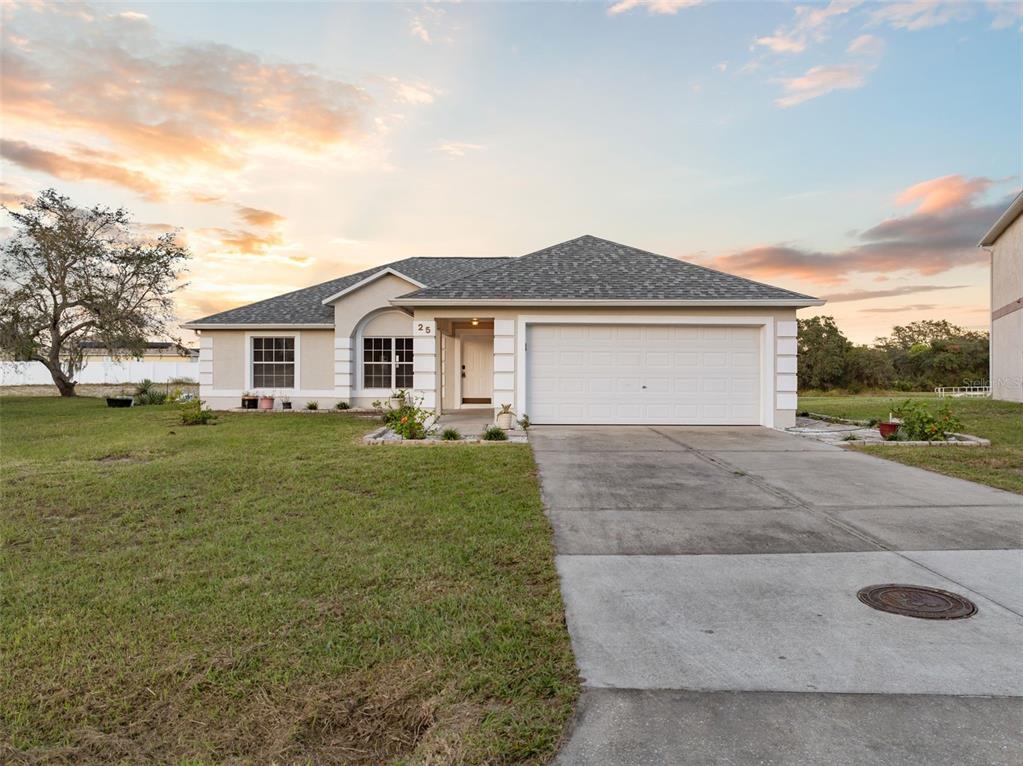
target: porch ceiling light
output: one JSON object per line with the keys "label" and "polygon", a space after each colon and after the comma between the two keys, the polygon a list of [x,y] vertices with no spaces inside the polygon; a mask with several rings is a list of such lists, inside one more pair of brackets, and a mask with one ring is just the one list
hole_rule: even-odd
{"label": "porch ceiling light", "polygon": [[473,318],[471,322],[472,326],[474,326],[474,327],[479,325],[479,319],[477,318]]}

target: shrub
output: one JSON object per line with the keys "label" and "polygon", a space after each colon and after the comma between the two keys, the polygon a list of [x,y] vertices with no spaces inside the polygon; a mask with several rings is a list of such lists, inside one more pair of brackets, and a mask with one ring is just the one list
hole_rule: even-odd
{"label": "shrub", "polygon": [[305,409],[312,411],[318,410],[318,401],[312,400],[305,403]]}
{"label": "shrub", "polygon": [[385,423],[393,432],[406,439],[415,440],[426,438],[426,421],[433,415],[432,411],[422,408],[422,397],[417,397],[408,391],[401,390],[393,393],[391,399],[386,402],[374,402],[374,406],[381,411]]}
{"label": "shrub", "polygon": [[961,431],[963,427],[961,422],[952,413],[948,404],[941,406],[936,414],[932,413],[926,404],[920,401],[906,400],[895,413],[901,420],[900,432],[904,433],[909,440],[916,441],[941,441],[946,439],[949,433]]}
{"label": "shrub", "polygon": [[441,435],[441,439],[447,441],[454,441],[461,440],[462,436],[458,430],[454,428],[447,428],[443,430]]}
{"label": "shrub", "polygon": [[133,402],[136,406],[155,405],[161,405],[167,402],[169,395],[165,392],[156,390],[154,382],[148,379],[143,379],[136,387],[133,398]]}
{"label": "shrub", "polygon": [[350,404],[346,401],[338,401],[335,405],[336,410],[342,411],[350,409]]}
{"label": "shrub", "polygon": [[502,429],[495,425],[490,426],[483,432],[482,439],[488,441],[504,441],[508,439],[507,433]]}
{"label": "shrub", "polygon": [[217,419],[217,414],[207,407],[198,399],[194,399],[181,406],[181,421],[183,425],[208,425]]}
{"label": "shrub", "polygon": [[531,425],[530,417],[525,413],[517,422],[520,427],[524,431],[529,429]]}

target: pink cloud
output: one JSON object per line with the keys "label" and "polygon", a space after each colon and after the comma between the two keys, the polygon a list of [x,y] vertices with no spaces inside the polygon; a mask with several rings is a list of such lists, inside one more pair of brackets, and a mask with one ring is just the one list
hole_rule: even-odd
{"label": "pink cloud", "polygon": [[936,212],[960,206],[986,191],[993,183],[991,179],[981,178],[968,179],[961,175],[955,174],[928,180],[914,185],[901,192],[895,200],[900,204],[918,203],[917,212],[924,213]]}
{"label": "pink cloud", "polygon": [[866,69],[859,65],[850,64],[831,66],[817,66],[810,69],[802,76],[777,80],[782,86],[786,94],[775,101],[778,106],[785,108],[794,106],[838,90],[856,89],[866,85]]}
{"label": "pink cloud", "polygon": [[640,7],[646,8],[649,14],[672,15],[682,9],[696,6],[701,4],[704,0],[617,0],[608,10],[608,15],[616,15],[627,12]]}

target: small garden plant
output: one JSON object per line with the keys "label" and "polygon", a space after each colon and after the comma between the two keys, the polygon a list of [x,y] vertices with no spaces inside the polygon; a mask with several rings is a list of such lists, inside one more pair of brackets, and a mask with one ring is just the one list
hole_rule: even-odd
{"label": "small garden plant", "polygon": [[157,405],[161,405],[166,403],[169,397],[166,392],[156,390],[154,382],[148,379],[145,379],[137,384],[133,399],[134,406]]}
{"label": "small garden plant", "polygon": [[340,400],[335,405],[335,409],[339,411],[350,410],[350,404],[346,401]]}
{"label": "small garden plant", "polygon": [[507,434],[505,430],[495,425],[491,425],[482,433],[482,439],[486,441],[506,441],[508,438]]}
{"label": "small garden plant", "polygon": [[521,429],[525,431],[529,429],[531,425],[531,422],[528,414],[524,414],[517,422]]}
{"label": "small garden plant", "polygon": [[432,411],[422,407],[423,396],[415,396],[411,391],[400,390],[393,393],[390,399],[386,402],[377,401],[373,403],[374,407],[381,411],[385,423],[391,431],[405,439],[414,440],[424,439],[426,435],[426,423],[432,415]]}
{"label": "small garden plant", "polygon": [[961,422],[951,411],[950,407],[946,404],[937,409],[937,413],[932,413],[925,403],[911,400],[907,400],[894,412],[901,420],[900,433],[904,434],[905,438],[911,441],[944,441],[950,433],[962,431],[963,427]]}
{"label": "small garden plant", "polygon": [[305,407],[306,410],[313,411],[318,410],[319,405],[317,401],[313,400],[306,402]]}
{"label": "small garden plant", "polygon": [[217,414],[197,398],[186,403],[181,406],[181,421],[183,425],[211,425],[217,418]]}
{"label": "small garden plant", "polygon": [[456,428],[445,428],[441,435],[441,439],[445,441],[457,441],[463,439],[461,434]]}

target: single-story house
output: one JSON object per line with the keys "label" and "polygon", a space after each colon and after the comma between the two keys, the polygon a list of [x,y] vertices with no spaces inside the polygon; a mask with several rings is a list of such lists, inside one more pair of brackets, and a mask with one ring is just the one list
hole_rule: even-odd
{"label": "single-story house", "polygon": [[992,398],[1023,403],[1023,216],[1023,193],[1020,193],[985,235],[979,244],[991,253],[991,271],[990,381]]}
{"label": "single-story house", "polygon": [[242,392],[287,394],[296,409],[315,399],[322,409],[342,400],[362,408],[398,389],[412,389],[438,414],[468,408],[498,409],[504,403],[537,424],[743,424],[785,427],[794,424],[796,404],[797,309],[824,303],[815,298],[591,236],[584,236],[516,258],[447,258],[411,257],[184,324],[200,334],[200,397],[215,409],[237,408]]}

